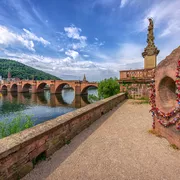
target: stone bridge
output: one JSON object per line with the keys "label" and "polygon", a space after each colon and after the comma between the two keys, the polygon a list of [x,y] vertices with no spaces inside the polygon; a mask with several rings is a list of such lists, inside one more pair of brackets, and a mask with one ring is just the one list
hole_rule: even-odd
{"label": "stone bridge", "polygon": [[46,85],[50,88],[50,93],[53,94],[62,93],[62,90],[65,85],[68,85],[74,89],[75,95],[78,95],[87,94],[87,89],[90,87],[97,87],[98,85],[98,83],[94,82],[83,81],[71,80],[73,81],[57,80],[22,80],[20,81],[9,81],[11,82],[4,81],[4,82],[0,84],[0,91],[15,92],[21,93],[25,92],[29,92],[31,88],[31,92],[33,93],[36,93],[43,92]]}

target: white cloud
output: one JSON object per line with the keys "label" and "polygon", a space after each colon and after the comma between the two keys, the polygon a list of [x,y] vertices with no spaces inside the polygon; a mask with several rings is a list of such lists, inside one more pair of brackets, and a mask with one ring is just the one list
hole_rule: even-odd
{"label": "white cloud", "polygon": [[72,50],[69,50],[65,52],[65,54],[73,58],[74,59],[76,59],[79,55],[80,54],[76,51]]}
{"label": "white cloud", "polygon": [[70,63],[74,63],[74,60],[72,58],[68,57],[67,57],[63,59],[63,63],[64,61],[68,67]]}
{"label": "white cloud", "polygon": [[128,2],[128,0],[121,0],[120,8],[123,8]]}
{"label": "white cloud", "polygon": [[88,44],[84,41],[82,41],[78,43],[74,43],[70,45],[71,48],[75,50],[81,49],[86,47],[87,45]]}
{"label": "white cloud", "polygon": [[80,36],[80,33],[83,31],[81,29],[74,26],[69,26],[71,27],[64,27],[64,29],[66,33],[69,38],[76,39],[81,41],[81,40],[85,41],[87,39],[86,36]]}
{"label": "white cloud", "polygon": [[88,55],[84,54],[86,55],[82,55],[87,58],[90,56]]}
{"label": "white cloud", "polygon": [[[164,37],[172,34],[173,32],[173,34],[180,33],[180,20],[178,19],[173,19],[175,20],[170,20],[167,25],[165,29],[160,33],[159,37]],[[180,17],[180,14],[179,15]]]}
{"label": "white cloud", "polygon": [[26,34],[21,35],[26,39],[28,39],[36,41],[41,43],[45,45],[49,45],[51,43],[49,42],[43,38],[42,37],[38,37],[34,34],[26,29],[23,29],[25,33]]}
{"label": "white cloud", "polygon": [[71,47],[75,50],[83,48],[87,46],[86,39],[87,41],[87,37],[86,36],[82,36],[79,34],[83,31],[81,29],[76,27],[73,25],[69,27],[64,27],[64,31],[66,32],[67,37],[73,39],[73,40],[77,40],[80,42],[75,42],[71,44]]}
{"label": "white cloud", "polygon": [[94,56],[99,59],[103,59],[101,60],[106,61],[112,60],[112,57],[107,55],[106,54],[99,51],[95,51],[91,54]]}
{"label": "white cloud", "polygon": [[41,43],[45,45],[51,44],[49,42],[41,37],[37,37],[36,35],[25,29],[23,29],[25,33],[19,34],[15,33],[6,27],[4,26],[0,26],[0,43],[1,47],[5,48],[12,47],[19,47],[21,46],[26,48],[31,51],[35,51],[34,45],[34,41],[40,42]]}
{"label": "white cloud", "polygon": [[15,33],[11,31],[7,28],[4,26],[0,26],[0,45],[4,47],[10,47],[12,45],[21,45],[32,51],[35,51],[34,46],[34,44],[32,40],[24,38],[23,36]]}
{"label": "white cloud", "polygon": [[58,52],[63,52],[64,50],[64,48],[62,48],[58,50],[60,51]]}

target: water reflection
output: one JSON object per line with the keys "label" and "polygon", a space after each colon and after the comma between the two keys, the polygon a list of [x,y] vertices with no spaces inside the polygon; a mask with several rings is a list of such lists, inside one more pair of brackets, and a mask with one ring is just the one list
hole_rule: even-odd
{"label": "water reflection", "polygon": [[[88,97],[89,96],[75,96],[73,89],[66,89],[62,91],[62,94],[55,94],[51,95],[49,91],[45,91],[44,93],[33,94],[29,93],[9,93],[3,92],[5,93],[0,94],[0,120],[7,118],[11,119],[15,117],[18,112],[24,113],[26,114],[33,115],[33,119],[35,120],[35,124],[38,124],[45,121],[56,117],[66,113],[74,110],[78,108],[83,107],[89,104]],[[90,95],[96,93],[96,90],[92,89],[88,91]]]}

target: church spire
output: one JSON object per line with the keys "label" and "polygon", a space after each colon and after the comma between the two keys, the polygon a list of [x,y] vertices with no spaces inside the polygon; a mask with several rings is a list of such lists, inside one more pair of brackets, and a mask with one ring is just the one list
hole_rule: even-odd
{"label": "church spire", "polygon": [[87,82],[85,74],[84,73],[83,82]]}
{"label": "church spire", "polygon": [[157,56],[159,54],[159,50],[157,48],[154,43],[154,38],[155,40],[154,35],[154,31],[153,33],[154,28],[154,24],[152,18],[147,19],[149,20],[148,32],[147,37],[147,43],[148,43],[142,54],[143,57],[148,56],[156,55]]}

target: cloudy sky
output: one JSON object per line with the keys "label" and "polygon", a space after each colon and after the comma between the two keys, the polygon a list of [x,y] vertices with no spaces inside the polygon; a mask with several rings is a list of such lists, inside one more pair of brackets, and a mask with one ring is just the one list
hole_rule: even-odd
{"label": "cloudy sky", "polygon": [[119,77],[119,70],[128,69],[135,69],[143,67],[143,59],[141,55],[146,44],[146,38],[148,22],[147,17],[153,17],[155,26],[155,42],[160,51],[158,58],[159,63],[164,58],[175,48],[180,45],[180,0],[89,0],[0,0],[0,57],[5,58],[13,59],[65,79],[82,79],[84,72],[89,80],[98,80],[114,76]]}

